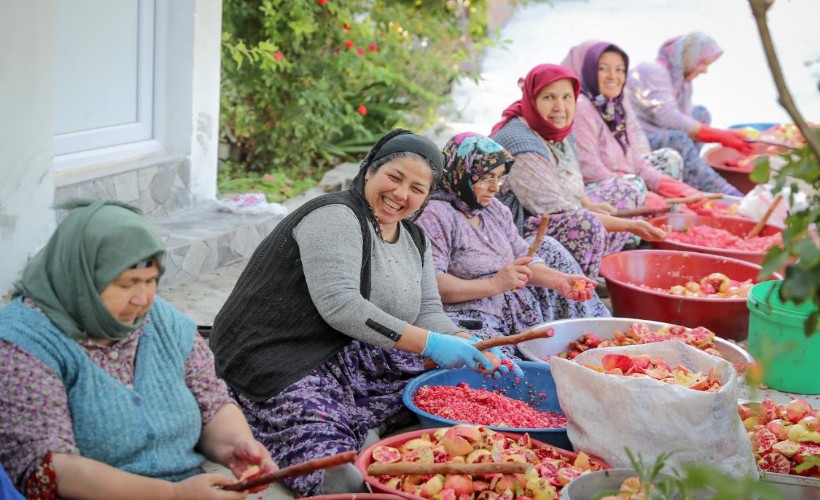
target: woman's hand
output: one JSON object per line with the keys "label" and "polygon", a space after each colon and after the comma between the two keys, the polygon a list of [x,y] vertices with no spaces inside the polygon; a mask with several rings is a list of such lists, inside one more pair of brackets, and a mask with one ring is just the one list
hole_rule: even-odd
{"label": "woman's hand", "polygon": [[628,231],[638,236],[642,239],[648,241],[657,241],[666,239],[668,235],[666,231],[651,224],[643,220],[630,220]]}
{"label": "woman's hand", "polygon": [[512,261],[499,270],[492,279],[499,294],[525,287],[532,276],[532,270],[528,265],[532,261],[532,257],[522,257]]}
{"label": "woman's hand", "polygon": [[615,212],[616,208],[609,204],[605,202],[597,203],[592,202],[589,198],[585,197],[582,200],[582,207],[592,212],[601,214],[605,215],[609,215]]}
{"label": "woman's hand", "polygon": [[594,296],[594,292],[597,282],[582,275],[572,275],[563,273],[552,288],[559,292],[563,296],[574,301],[581,302],[589,300]]}
{"label": "woman's hand", "polygon": [[218,486],[230,484],[235,480],[221,474],[210,473],[208,474],[199,474],[177,483],[173,483],[174,500],[184,500],[188,499],[195,500],[199,499],[242,500],[247,496],[245,492],[226,491],[218,488]]}
{"label": "woman's hand", "polygon": [[488,372],[493,370],[492,362],[480,351],[472,346],[473,341],[454,335],[448,335],[430,331],[427,336],[427,342],[421,354],[430,359],[442,368],[456,368],[465,366],[477,372],[482,368]]}
{"label": "woman's hand", "polygon": [[231,457],[228,461],[228,466],[232,473],[238,478],[244,473],[246,469],[252,466],[260,466],[260,474],[266,474],[278,470],[278,467],[272,458],[270,453],[263,444],[253,439],[247,438],[235,443]]}

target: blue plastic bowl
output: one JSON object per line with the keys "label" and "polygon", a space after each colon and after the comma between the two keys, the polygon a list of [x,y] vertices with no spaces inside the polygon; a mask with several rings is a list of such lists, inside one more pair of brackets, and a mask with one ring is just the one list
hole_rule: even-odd
{"label": "blue plastic bowl", "polygon": [[[562,412],[558,401],[555,383],[548,364],[530,361],[517,361],[526,376],[517,383],[512,375],[503,376],[498,380],[486,379],[481,375],[466,368],[447,370],[434,370],[421,375],[408,382],[403,392],[403,403],[417,415],[424,428],[437,428],[466,423],[440,417],[421,410],[413,402],[414,396],[422,386],[454,386],[464,382],[472,389],[484,389],[493,391],[506,390],[505,395],[511,398],[527,402],[534,408],[541,411],[553,411]],[[496,431],[505,431],[523,434],[527,433],[533,438],[567,450],[573,450],[565,428],[546,429],[542,428],[516,428],[487,426]],[[540,398],[539,393],[545,393],[548,397]],[[530,398],[534,395],[535,403],[529,403]]]}
{"label": "blue plastic bowl", "polygon": [[779,124],[776,123],[752,122],[754,123],[743,123],[730,125],[729,128],[731,129],[752,128],[759,131],[764,131],[769,129]]}

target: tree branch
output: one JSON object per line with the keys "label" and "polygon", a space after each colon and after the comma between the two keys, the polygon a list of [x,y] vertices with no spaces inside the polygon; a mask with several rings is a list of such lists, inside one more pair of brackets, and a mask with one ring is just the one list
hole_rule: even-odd
{"label": "tree branch", "polygon": [[803,118],[796,106],[788,89],[775,51],[767,22],[766,15],[775,0],[748,0],[754,16],[773,79],[779,94],[778,102],[787,112],[804,137],[809,148],[815,157],[820,161],[820,141]]}

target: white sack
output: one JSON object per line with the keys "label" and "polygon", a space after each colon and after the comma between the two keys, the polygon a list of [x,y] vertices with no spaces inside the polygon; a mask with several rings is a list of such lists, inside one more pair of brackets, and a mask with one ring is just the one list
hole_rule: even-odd
{"label": "white sack", "polygon": [[[677,341],[619,347],[590,349],[579,355],[572,361],[557,357],[550,358],[551,373],[555,379],[560,406],[568,418],[568,436],[576,450],[600,457],[614,467],[631,467],[624,447],[651,463],[661,453],[678,450],[667,462],[669,468],[679,468],[684,464],[710,464],[735,477],[747,476],[759,477],[750,441],[738,413],[739,384],[735,370],[729,362]],[[718,392],[703,392],[645,377],[628,377],[601,373],[578,364],[601,364],[602,356],[614,353],[625,354],[632,357],[646,353],[653,359],[662,359],[672,368],[678,365],[706,374],[714,367],[723,386]]]}

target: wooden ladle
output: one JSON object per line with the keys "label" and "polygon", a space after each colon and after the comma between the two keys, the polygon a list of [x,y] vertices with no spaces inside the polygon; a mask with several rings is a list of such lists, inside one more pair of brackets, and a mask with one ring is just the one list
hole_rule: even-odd
{"label": "wooden ladle", "polygon": [[[482,351],[495,347],[507,345],[512,345],[531,340],[541,338],[548,338],[554,336],[554,329],[545,325],[539,327],[535,327],[518,334],[506,336],[501,336],[477,342],[472,346]],[[437,365],[431,359],[426,359],[424,367],[427,369],[434,369]]]}
{"label": "wooden ladle", "polygon": [[235,491],[246,491],[264,485],[281,481],[287,478],[309,474],[314,471],[348,463],[353,462],[357,454],[354,450],[289,466],[282,469],[233,483],[221,486],[222,490]]}
{"label": "wooden ladle", "polygon": [[767,222],[783,198],[782,194],[778,194],[774,199],[772,203],[764,214],[760,220],[744,237],[744,239],[750,239],[758,236],[765,226]]}

